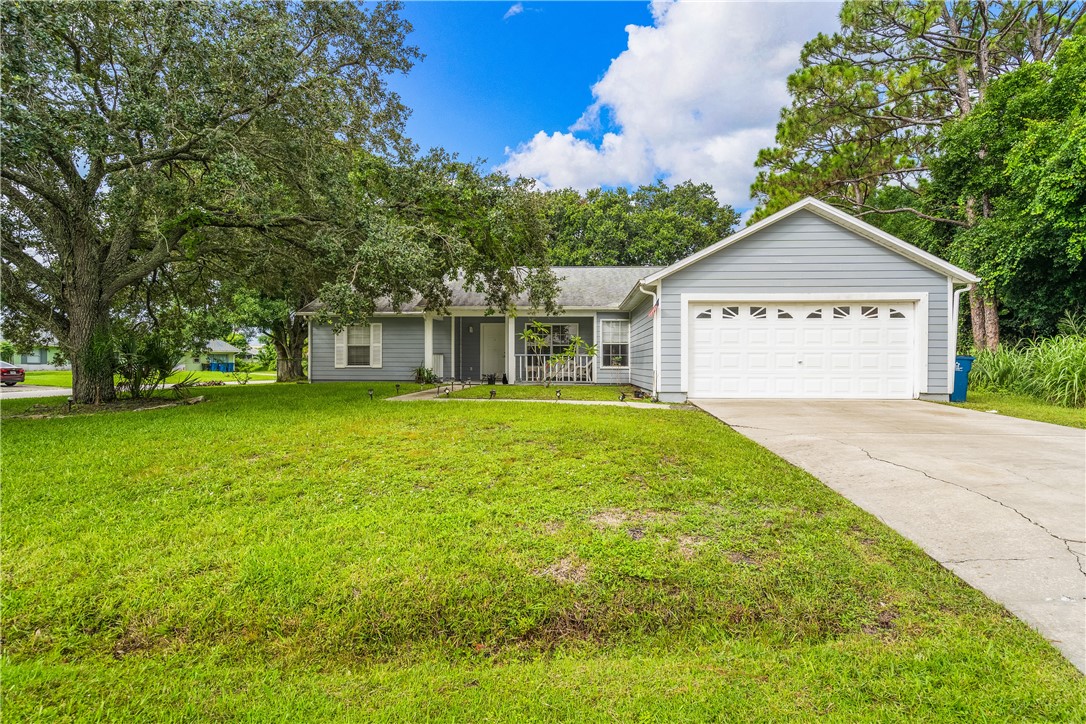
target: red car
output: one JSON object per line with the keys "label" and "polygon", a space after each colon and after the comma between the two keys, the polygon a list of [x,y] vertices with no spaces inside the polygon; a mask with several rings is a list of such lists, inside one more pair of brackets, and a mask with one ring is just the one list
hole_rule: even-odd
{"label": "red car", "polygon": [[0,382],[6,386],[14,386],[16,383],[25,381],[25,373],[23,368],[17,367],[12,364],[6,362],[0,361]]}

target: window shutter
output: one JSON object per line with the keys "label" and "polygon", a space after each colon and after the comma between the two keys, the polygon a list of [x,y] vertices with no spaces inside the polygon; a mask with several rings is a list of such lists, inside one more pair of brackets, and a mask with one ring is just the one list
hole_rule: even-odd
{"label": "window shutter", "polygon": [[370,368],[382,368],[382,324],[370,324]]}
{"label": "window shutter", "polygon": [[335,368],[345,368],[347,365],[347,329],[346,328],[335,334],[334,365]]}

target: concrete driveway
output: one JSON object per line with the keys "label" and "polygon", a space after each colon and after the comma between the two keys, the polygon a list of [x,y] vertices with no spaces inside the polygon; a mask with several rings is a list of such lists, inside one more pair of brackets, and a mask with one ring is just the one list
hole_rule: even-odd
{"label": "concrete driveway", "polygon": [[920,546],[936,560],[1043,634],[1084,673],[1086,669],[1086,431],[918,401],[817,401],[733,400],[694,403],[751,439],[807,471]]}

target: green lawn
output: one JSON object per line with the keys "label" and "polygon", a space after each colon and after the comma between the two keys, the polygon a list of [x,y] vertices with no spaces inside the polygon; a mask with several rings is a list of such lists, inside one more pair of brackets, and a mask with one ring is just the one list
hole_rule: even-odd
{"label": "green lawn", "polygon": [[[31,385],[72,387],[72,371],[60,370],[50,370],[48,371],[26,371],[26,381],[22,384]],[[236,378],[230,373],[207,371],[196,371],[192,372],[179,372],[168,378],[168,382],[172,383],[180,381],[190,374],[200,381],[217,381],[232,382]],[[251,380],[274,380],[276,376],[275,371],[261,371],[251,373]]]}
{"label": "green lawn", "polygon": [[453,392],[451,398],[489,399],[491,389],[495,390],[497,399],[554,400],[558,390],[562,393],[561,400],[619,401],[621,392],[626,392],[628,401],[635,401],[633,394],[634,387],[627,385],[553,385],[546,387],[539,385],[478,385]]}
{"label": "green lawn", "polygon": [[[223,720],[664,721],[830,719],[841,721],[939,720],[1082,721],[1086,682],[1045,640],[883,525],[800,471],[698,411],[655,412],[623,408],[370,401],[357,383],[210,388],[208,403],[165,410],[3,421],[4,720]],[[392,393],[392,385],[373,385],[379,398]]]}
{"label": "green lawn", "polygon": [[969,391],[966,403],[952,403],[956,406],[988,412],[994,409],[998,414],[1079,428],[1086,428],[1086,410],[1079,408],[1069,408],[1051,404],[1026,395],[1007,393]]}

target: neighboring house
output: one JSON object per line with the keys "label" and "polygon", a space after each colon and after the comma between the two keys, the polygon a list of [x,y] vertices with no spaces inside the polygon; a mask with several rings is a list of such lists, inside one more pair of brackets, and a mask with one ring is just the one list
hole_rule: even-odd
{"label": "neighboring house", "polygon": [[61,351],[54,338],[50,336],[44,340],[44,345],[26,352],[16,352],[10,361],[27,371],[56,370],[67,370],[71,368],[69,362],[56,363],[57,358]]}
{"label": "neighboring house", "polygon": [[242,351],[234,346],[222,340],[210,340],[207,344],[203,353],[184,358],[176,369],[182,369],[186,371],[234,371],[236,362],[236,356]]}
{"label": "neighboring house", "polygon": [[[445,378],[478,380],[491,373],[514,382],[538,382],[547,358],[574,334],[597,346],[594,357],[583,356],[561,370],[558,381],[637,385],[667,402],[701,398],[927,398],[945,400],[952,389],[959,295],[979,278],[818,200],[807,198],[666,268],[624,267],[558,267],[560,316],[547,317],[530,314],[486,316],[482,295],[451,283],[452,302],[445,316],[426,312],[417,301],[398,310],[380,309],[370,324],[333,333],[332,327],[311,319],[322,308],[318,300],[298,311],[309,318],[309,374],[311,381],[411,379],[415,368],[426,365]],[[549,326],[550,334],[542,349],[528,348],[520,334],[533,319]]]}

